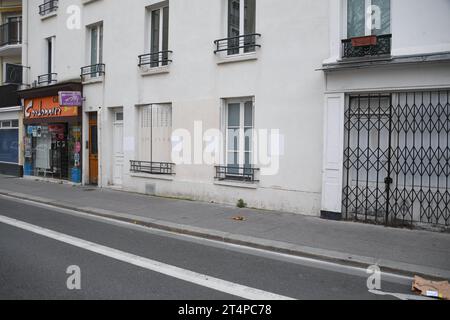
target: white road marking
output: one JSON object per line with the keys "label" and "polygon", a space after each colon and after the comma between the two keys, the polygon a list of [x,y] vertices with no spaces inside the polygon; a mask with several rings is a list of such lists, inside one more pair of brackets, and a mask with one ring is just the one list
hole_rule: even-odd
{"label": "white road marking", "polygon": [[57,232],[0,215],[0,222],[27,231],[77,247],[86,250],[111,258],[143,268],[162,274],[188,282],[249,300],[295,300],[292,298],[268,292],[212,277],[181,268],[145,258],[101,245]]}
{"label": "white road marking", "polygon": [[[253,253],[267,257],[274,258],[280,258],[295,263],[297,262],[306,266],[312,266],[316,268],[321,268],[325,270],[366,277],[367,273],[367,269],[362,267],[347,265],[340,263],[293,255],[235,244],[184,234],[153,228],[111,218],[100,216],[90,213],[68,209],[27,199],[23,199],[1,194],[0,198],[5,198],[15,202],[22,203],[42,208],[47,208],[54,211],[90,219],[96,221],[104,222],[136,229],[146,232],[150,232],[163,235],[169,235],[180,239],[191,239],[197,242],[206,243],[217,245],[223,248],[234,249],[248,253]],[[404,283],[413,281],[412,277],[384,271],[380,272],[382,276],[395,281]]]}

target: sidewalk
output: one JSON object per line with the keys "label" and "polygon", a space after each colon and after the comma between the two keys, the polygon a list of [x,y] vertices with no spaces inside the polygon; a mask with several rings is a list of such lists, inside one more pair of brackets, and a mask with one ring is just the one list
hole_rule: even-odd
{"label": "sidewalk", "polygon": [[[0,194],[39,202],[127,221],[131,221],[161,229],[270,250],[331,261],[337,261],[362,266],[377,264],[385,270],[398,272],[410,275],[416,274],[441,278],[450,279],[450,235],[425,231],[415,231],[382,227],[356,223],[330,221],[294,214],[245,209],[221,205],[153,197],[110,190],[66,185],[0,176]],[[233,221],[234,216],[244,216],[246,221]]]}

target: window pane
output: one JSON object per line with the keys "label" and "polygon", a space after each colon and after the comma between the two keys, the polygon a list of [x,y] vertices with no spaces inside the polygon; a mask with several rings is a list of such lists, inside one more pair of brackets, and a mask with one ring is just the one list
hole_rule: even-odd
{"label": "window pane", "polygon": [[91,29],[91,63],[92,65],[97,64],[98,50],[98,29],[95,27]]}
{"label": "window pane", "polygon": [[245,112],[244,123],[245,127],[253,127],[253,103],[250,101],[245,103]]}
{"label": "window pane", "polygon": [[[169,40],[169,7],[165,7],[163,10],[163,36],[162,34],[163,40],[163,44],[162,50],[165,51],[169,50],[169,44],[168,46]],[[163,65],[167,65],[168,54],[164,53],[162,57],[163,59]]]}
{"label": "window pane", "polygon": [[117,112],[116,115],[116,121],[123,121],[124,119],[124,114],[121,112]]}
{"label": "window pane", "polygon": [[240,104],[229,104],[228,107],[228,127],[239,127],[240,125]]}
{"label": "window pane", "polygon": [[[228,0],[228,38],[236,37],[240,35],[240,0]],[[231,48],[228,52],[229,56],[230,55],[239,53],[239,39],[230,39],[228,42],[228,48]]]}
{"label": "window pane", "polygon": [[17,128],[19,127],[19,123],[18,120],[12,120],[12,127]]}
{"label": "window pane", "polygon": [[227,130],[228,134],[228,143],[227,150],[232,151],[239,151],[239,129],[229,129]]}
{"label": "window pane", "polygon": [[91,131],[91,148],[90,153],[93,155],[97,155],[98,153],[98,134],[97,136],[98,131],[97,126],[94,125],[90,127]]}
{"label": "window pane", "polygon": [[247,168],[251,168],[253,165],[252,153],[250,152],[245,152],[245,160],[244,167]]}
{"label": "window pane", "polygon": [[227,161],[228,167],[239,167],[239,156],[238,152],[228,152]]}
{"label": "window pane", "polygon": [[102,63],[103,61],[103,26],[101,25],[97,28],[99,28],[99,56],[98,63]]}
{"label": "window pane", "polygon": [[[159,45],[160,37],[160,9],[152,11],[151,28],[151,53],[156,53],[160,51]],[[152,67],[156,67],[160,64],[158,62],[159,58],[158,55],[153,55],[151,58],[154,63],[151,64]]]}
{"label": "window pane", "polygon": [[253,129],[245,129],[245,151],[252,151],[253,143]]}
{"label": "window pane", "polygon": [[[256,0],[245,0],[244,17],[244,34],[248,35],[256,33]],[[250,36],[244,38],[245,45],[244,52],[251,52],[255,51],[255,47],[253,45],[255,42],[255,36]]]}
{"label": "window pane", "polygon": [[351,38],[365,35],[365,0],[347,0],[347,38]]}
{"label": "window pane", "polygon": [[391,33],[390,28],[390,19],[391,15],[390,10],[390,0],[372,0],[372,5],[374,6],[378,6],[380,10],[381,19],[380,28],[376,28],[372,30],[372,34],[375,35],[380,35],[389,34]]}

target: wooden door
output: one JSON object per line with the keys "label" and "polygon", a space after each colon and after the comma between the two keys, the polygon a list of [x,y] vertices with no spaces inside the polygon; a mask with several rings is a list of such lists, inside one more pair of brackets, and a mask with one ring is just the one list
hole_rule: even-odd
{"label": "wooden door", "polygon": [[89,116],[89,183],[93,185],[98,185],[98,130],[97,117],[97,113],[90,113]]}

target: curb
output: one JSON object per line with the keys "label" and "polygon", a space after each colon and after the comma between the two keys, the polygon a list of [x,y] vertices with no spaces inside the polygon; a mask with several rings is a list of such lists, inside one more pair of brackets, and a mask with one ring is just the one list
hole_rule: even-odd
{"label": "curb", "polygon": [[0,189],[0,195],[45,205],[49,205],[57,208],[71,210],[95,216],[102,217],[155,229],[217,241],[231,244],[240,245],[273,252],[334,263],[367,269],[369,266],[378,265],[383,272],[388,272],[410,277],[414,277],[416,275],[424,277],[431,277],[434,279],[450,279],[450,270],[429,267],[393,261],[362,256],[341,252],[296,245],[291,243],[282,242],[213,230],[174,223],[171,222],[105,210],[97,208],[85,207],[79,207],[45,198],[37,197],[25,194],[6,191]]}

